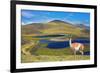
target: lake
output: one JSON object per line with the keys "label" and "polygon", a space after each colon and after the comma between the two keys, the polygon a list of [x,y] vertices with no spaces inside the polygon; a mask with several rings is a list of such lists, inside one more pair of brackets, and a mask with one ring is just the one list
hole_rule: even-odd
{"label": "lake", "polygon": [[[41,42],[39,43],[44,44],[49,44],[45,47],[52,49],[61,49],[69,47],[69,41],[56,41],[46,40],[43,39],[39,41]],[[76,42],[89,45],[90,44],[90,40],[88,39],[76,39],[72,41],[73,42],[71,43]],[[90,55],[90,51],[86,51],[88,52],[84,52],[84,55]]]}
{"label": "lake", "polygon": [[[69,41],[54,41],[42,39],[41,41],[40,39],[40,43],[43,44],[48,44],[47,47],[53,49],[58,49],[65,48],[69,47]],[[90,40],[88,39],[76,39],[71,41],[73,42],[71,43],[76,42],[84,44],[89,44],[90,42]]]}

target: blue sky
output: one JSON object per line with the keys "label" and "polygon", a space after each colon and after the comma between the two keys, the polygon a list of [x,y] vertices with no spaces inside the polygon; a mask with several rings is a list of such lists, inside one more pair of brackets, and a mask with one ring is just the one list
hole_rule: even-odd
{"label": "blue sky", "polygon": [[21,10],[21,21],[22,25],[24,25],[32,23],[44,23],[54,20],[59,20],[72,23],[73,24],[84,24],[88,26],[90,25],[90,13],[86,13],[80,12],[82,13],[78,12],[67,12],[53,11],[46,11],[32,10]]}

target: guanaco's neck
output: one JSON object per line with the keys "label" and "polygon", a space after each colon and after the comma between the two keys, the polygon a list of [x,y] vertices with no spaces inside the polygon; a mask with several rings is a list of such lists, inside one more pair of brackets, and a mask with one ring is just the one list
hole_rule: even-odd
{"label": "guanaco's neck", "polygon": [[70,48],[72,45],[71,46],[72,42],[72,41],[70,37],[69,42]]}

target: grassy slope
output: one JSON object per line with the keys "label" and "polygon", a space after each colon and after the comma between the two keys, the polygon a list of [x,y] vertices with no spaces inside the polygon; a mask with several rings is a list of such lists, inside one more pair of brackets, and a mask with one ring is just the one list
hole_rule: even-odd
{"label": "grassy slope", "polygon": [[22,63],[26,63],[37,62],[45,62],[58,61],[66,61],[79,60],[89,60],[91,58],[88,56],[76,55],[77,56],[69,55],[58,56],[54,56],[42,55],[37,56],[31,55],[22,55],[22,61],[21,59]]}
{"label": "grassy slope", "polygon": [[[33,62],[39,62],[43,61],[41,62],[52,61],[61,61],[76,60],[86,60],[90,59],[90,56],[85,56],[87,55],[81,56],[79,52],[78,52],[76,57],[74,57],[73,53],[70,48],[56,49],[52,49],[46,48],[47,44],[40,44],[36,45],[36,43],[34,47],[34,45],[30,46],[30,44],[26,46],[29,47],[25,49],[25,47],[23,48],[24,50],[29,49],[25,52],[29,54],[23,54],[22,52],[21,56],[22,54],[21,58],[22,57],[21,59],[22,63]],[[87,45],[85,45],[85,49],[84,52],[89,51],[89,46]],[[30,55],[29,53],[30,51]]]}
{"label": "grassy slope", "polygon": [[89,31],[88,33],[84,31],[86,30],[83,28],[77,27],[73,25],[63,22],[59,22],[61,21],[57,22],[50,22],[43,24],[37,24],[39,23],[36,24],[32,23],[34,24],[26,25],[22,26],[22,34],[25,35],[31,35],[29,36],[33,35],[32,36],[39,34],[37,35],[46,34],[62,34],[60,33],[66,34],[70,34],[80,37],[89,37]]}

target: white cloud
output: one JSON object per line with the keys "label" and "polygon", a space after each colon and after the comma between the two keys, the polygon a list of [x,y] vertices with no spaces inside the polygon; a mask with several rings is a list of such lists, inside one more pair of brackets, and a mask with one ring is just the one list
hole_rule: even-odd
{"label": "white cloud", "polygon": [[22,21],[22,25],[25,25],[24,21],[23,23]]}
{"label": "white cloud", "polygon": [[26,22],[22,22],[22,25],[25,25],[33,23],[32,21],[28,21]]}
{"label": "white cloud", "polygon": [[22,16],[27,18],[31,18],[35,16],[35,15],[30,12],[26,11],[22,11]]}

